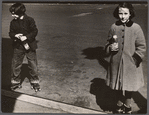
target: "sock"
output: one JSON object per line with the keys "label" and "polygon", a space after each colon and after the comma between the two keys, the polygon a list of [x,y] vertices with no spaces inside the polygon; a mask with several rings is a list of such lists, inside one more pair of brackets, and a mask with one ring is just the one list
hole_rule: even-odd
{"label": "sock", "polygon": [[130,108],[131,107],[131,103],[132,93],[131,91],[125,91],[125,103],[124,103],[126,107]]}

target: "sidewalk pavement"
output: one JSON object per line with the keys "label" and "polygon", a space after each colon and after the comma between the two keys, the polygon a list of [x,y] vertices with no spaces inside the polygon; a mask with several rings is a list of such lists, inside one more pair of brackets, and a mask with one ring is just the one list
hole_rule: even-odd
{"label": "sidewalk pavement", "polygon": [[[50,108],[45,107],[35,104],[33,104],[28,102],[17,100],[17,99],[2,95],[1,98],[2,99],[1,102],[2,106],[1,109],[3,113],[67,113],[69,112],[65,112],[61,110]],[[15,102],[15,106],[11,104],[13,103]]]}
{"label": "sidewalk pavement", "polygon": [[107,113],[97,111],[95,110],[88,109],[75,106],[59,102],[58,102],[51,100],[41,98],[24,94],[22,94],[18,92],[11,91],[5,90],[2,89],[2,98],[1,96],[2,104],[2,108],[1,108],[3,113],[68,113],[84,113],[101,114],[105,114]]}

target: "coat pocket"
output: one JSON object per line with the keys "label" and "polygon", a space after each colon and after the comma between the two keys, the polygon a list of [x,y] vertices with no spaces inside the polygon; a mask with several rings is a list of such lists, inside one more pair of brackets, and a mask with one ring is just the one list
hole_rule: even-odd
{"label": "coat pocket", "polygon": [[132,57],[135,62],[135,64],[138,68],[140,65],[140,64],[142,61],[141,57],[136,53],[134,53]]}

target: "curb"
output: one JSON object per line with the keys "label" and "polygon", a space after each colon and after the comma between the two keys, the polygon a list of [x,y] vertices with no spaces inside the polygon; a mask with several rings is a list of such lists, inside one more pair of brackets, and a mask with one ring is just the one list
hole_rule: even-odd
{"label": "curb", "polygon": [[107,114],[104,112],[102,112],[94,110],[84,108],[71,105],[67,104],[54,101],[50,100],[37,97],[24,94],[18,93],[19,92],[9,91],[2,89],[1,92],[2,95],[9,97],[14,98],[18,100],[20,100],[26,102],[27,102],[41,106],[48,107],[46,108],[51,108],[60,110],[70,113],[80,114],[80,113],[84,114],[82,113],[87,114],[85,113],[90,114]]}

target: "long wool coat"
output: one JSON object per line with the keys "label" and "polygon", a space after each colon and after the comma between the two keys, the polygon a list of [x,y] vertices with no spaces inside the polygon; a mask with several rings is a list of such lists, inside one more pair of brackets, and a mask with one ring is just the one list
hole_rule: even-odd
{"label": "long wool coat", "polygon": [[[142,67],[142,60],[146,51],[146,44],[144,35],[142,30],[140,26],[137,24],[130,21],[126,24],[123,24],[119,21],[118,21],[112,25],[108,35],[108,42],[114,36],[112,35],[117,35],[117,39],[119,46],[119,51],[115,54],[112,53],[108,45],[106,47],[106,53],[109,54],[110,54],[109,61],[110,64],[109,65],[107,73],[107,77],[106,82],[108,86],[115,90],[121,90],[119,89],[130,91],[136,91],[144,85],[144,81]],[[138,63],[135,63],[135,59],[136,61]]]}

